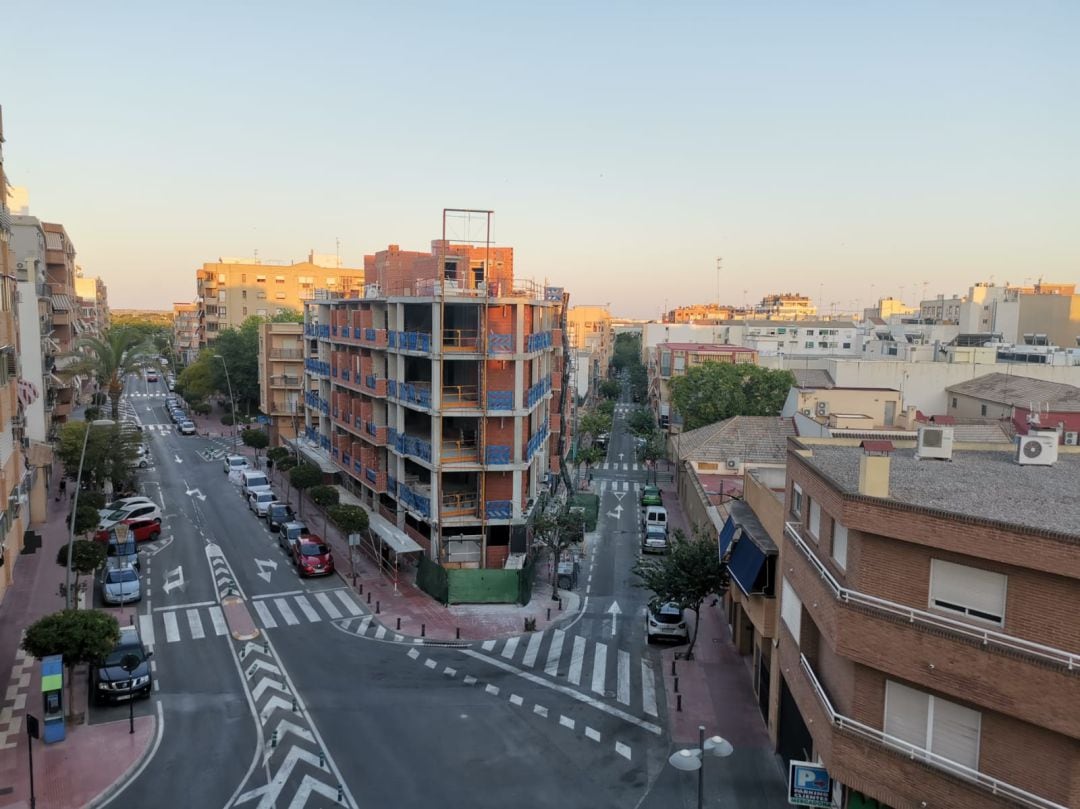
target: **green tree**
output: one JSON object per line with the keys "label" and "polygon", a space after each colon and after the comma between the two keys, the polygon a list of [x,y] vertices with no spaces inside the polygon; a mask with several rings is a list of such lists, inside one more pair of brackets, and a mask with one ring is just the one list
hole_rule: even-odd
{"label": "green tree", "polygon": [[275,465],[279,465],[285,458],[290,456],[290,451],[287,447],[281,446],[277,446],[268,450],[266,454],[268,459],[274,462]]}
{"label": "green tree", "polygon": [[259,456],[259,450],[264,449],[269,445],[269,437],[265,430],[254,428],[246,428],[241,431],[240,439],[244,445],[255,449],[256,462]]}
{"label": "green tree", "polygon": [[284,308],[277,311],[269,320],[274,323],[303,323],[304,317],[302,312],[289,308]]}
{"label": "green tree", "polygon": [[220,361],[214,360],[210,354],[203,352],[196,360],[189,365],[178,375],[175,388],[190,405],[204,400],[216,391],[216,370],[213,364],[220,365]]}
{"label": "green tree", "polygon": [[646,436],[652,433],[656,428],[656,421],[651,410],[644,407],[639,407],[632,410],[627,418],[627,425],[630,432],[637,436]]}
{"label": "green tree", "polygon": [[289,479],[291,486],[298,490],[299,498],[298,512],[302,517],[303,511],[304,491],[322,483],[322,473],[318,466],[308,463],[302,463],[289,470]]}
{"label": "green tree", "polygon": [[310,488],[309,495],[315,505],[324,508],[339,504],[340,500],[340,494],[337,488],[331,485],[318,485]]}
{"label": "green tree", "polygon": [[[130,476],[130,471],[136,457],[136,448],[140,440],[139,434],[120,429],[120,425],[97,422],[90,427],[90,434],[86,438],[87,422],[71,421],[60,426],[57,447],[57,456],[63,465],[66,475],[74,480],[78,477],[79,465],[82,457],[82,480],[89,483],[92,488],[100,489],[108,480],[118,489]],[[86,441],[85,456],[83,452],[84,436]]]}
{"label": "green tree", "polygon": [[594,438],[599,435],[610,431],[612,423],[612,418],[607,414],[598,410],[591,410],[581,415],[579,420],[578,431],[581,436],[587,435]]}
{"label": "green tree", "polygon": [[605,451],[596,446],[592,446],[580,452],[581,462],[585,464],[587,468],[603,461],[606,456]]}
{"label": "green tree", "polygon": [[119,639],[119,624],[113,616],[97,610],[65,610],[42,617],[27,628],[21,643],[21,648],[30,655],[39,659],[52,655],[62,655],[64,664],[67,669],[68,697],[67,702],[70,717],[74,708],[73,685],[75,680],[74,669],[77,665],[96,662],[101,659],[113,649]]}
{"label": "green tree", "polygon": [[105,331],[98,337],[81,338],[77,343],[79,361],[65,370],[68,377],[75,375],[91,375],[107,393],[111,404],[111,419],[119,422],[119,405],[126,375],[136,371],[142,362],[155,353],[152,345],[147,344],[144,336],[134,329],[113,327]]}
{"label": "green tree", "polygon": [[686,655],[687,659],[691,659],[700,624],[701,604],[710,596],[723,593],[727,589],[728,581],[726,566],[720,561],[716,541],[702,533],[688,539],[681,530],[675,530],[668,554],[662,557],[646,559],[641,557],[632,570],[641,580],[640,585],[654,594],[654,601],[658,603],[674,602],[684,609],[692,610],[695,614],[695,626]]}
{"label": "green tree", "polygon": [[707,362],[689,369],[686,374],[671,380],[672,401],[683,419],[685,429],[690,430],[738,415],[757,416],[779,415],[790,388],[796,382],[791,371],[766,369],[756,365]]}
{"label": "green tree", "polygon": [[[107,552],[105,544],[89,540],[81,539],[72,542],[72,560],[71,567],[75,574],[74,592],[79,593],[80,576],[91,575],[105,563]],[[66,567],[68,556],[68,544],[63,544],[58,548],[57,559],[57,564]],[[79,525],[77,520],[76,525],[76,533],[83,533],[78,530]],[[97,515],[95,511],[95,528],[97,524]],[[72,603],[78,604],[77,599],[73,598]],[[80,503],[80,513],[82,508]]]}
{"label": "green tree", "polygon": [[628,333],[621,333],[616,336],[611,365],[616,370],[622,370],[641,364],[641,339],[640,335]]}
{"label": "green tree", "polygon": [[346,536],[353,533],[361,533],[369,530],[369,517],[365,509],[359,506],[351,505],[332,505],[326,510],[330,519],[339,529]]}
{"label": "green tree", "polygon": [[556,513],[538,512],[532,523],[533,542],[550,551],[554,562],[552,566],[552,596],[558,597],[558,562],[565,550],[581,542],[584,536],[583,518],[579,513],[566,509]]}
{"label": "green tree", "polygon": [[621,392],[621,386],[619,382],[615,380],[603,380],[599,386],[599,392],[602,397],[606,399],[618,399]]}

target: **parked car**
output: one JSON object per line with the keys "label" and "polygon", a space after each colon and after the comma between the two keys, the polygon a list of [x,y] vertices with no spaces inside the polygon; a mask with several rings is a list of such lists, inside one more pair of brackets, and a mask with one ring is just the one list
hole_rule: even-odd
{"label": "parked car", "polygon": [[108,529],[122,521],[139,519],[160,520],[162,516],[160,508],[154,503],[147,504],[136,504],[130,507],[110,512],[103,516],[99,524],[99,530]]}
{"label": "parked car", "polygon": [[647,610],[646,625],[647,640],[650,644],[656,639],[673,640],[686,643],[689,639],[689,632],[684,618],[683,611],[678,605],[672,602],[660,604],[651,604]]}
{"label": "parked car", "polygon": [[101,512],[103,515],[109,512],[127,508],[139,504],[154,504],[150,498],[143,496],[131,496],[129,497],[121,498],[108,503],[105,508]]}
{"label": "parked car", "polygon": [[114,534],[109,536],[107,543],[107,563],[115,561],[118,564],[128,564],[132,566],[137,570],[141,569],[139,554],[138,554],[135,540],[131,538],[129,533],[129,539],[122,543],[118,542]]}
{"label": "parked car", "polygon": [[[120,627],[120,637],[116,647],[94,666],[92,678],[93,692],[97,702],[121,701],[134,698],[138,696],[149,697],[152,689],[152,674],[149,663],[153,653],[145,649],[134,626]],[[125,663],[135,664],[128,671],[124,667]]]}
{"label": "parked car", "polygon": [[655,525],[649,525],[647,528],[642,540],[642,553],[665,553],[668,549],[668,533],[666,528]]}
{"label": "parked car", "polygon": [[330,547],[317,536],[313,535],[299,537],[294,541],[292,547],[293,560],[301,576],[328,575],[334,573],[334,561]]}
{"label": "parked car", "polygon": [[593,445],[602,450],[606,450],[608,446],[609,436],[607,433],[601,433],[594,438]]}
{"label": "parked car", "polygon": [[305,523],[301,521],[292,521],[283,523],[279,527],[278,540],[281,547],[291,554],[293,544],[298,538],[309,536],[309,531]]}
{"label": "parked car", "polygon": [[228,455],[223,460],[224,472],[227,474],[234,471],[239,472],[248,469],[248,462],[245,457],[236,455]]}
{"label": "parked car", "polygon": [[181,435],[195,435],[197,431],[194,423],[188,419],[179,424],[178,431]]}
{"label": "parked car", "polygon": [[272,531],[277,531],[282,524],[293,521],[295,516],[291,506],[283,502],[275,501],[269,505],[266,510],[265,517],[268,529]]}
{"label": "parked car", "polygon": [[642,508],[642,513],[641,522],[643,530],[647,530],[650,525],[658,525],[666,530],[668,525],[666,508],[662,506],[649,505]]}
{"label": "parked car", "polygon": [[661,489],[657,486],[651,485],[646,485],[643,489],[640,498],[640,505],[643,509],[648,506],[663,506]]}
{"label": "parked car", "polygon": [[136,457],[134,463],[137,467],[142,468],[148,467],[150,460],[150,454],[148,449],[145,445],[140,443],[136,449]]}
{"label": "parked car", "polygon": [[270,489],[270,483],[265,473],[259,470],[246,469],[241,472],[241,492],[245,498],[250,494],[252,490],[261,489]]}
{"label": "parked car", "polygon": [[116,526],[122,524],[128,526],[128,536],[132,538],[137,542],[156,540],[160,535],[161,527],[161,518],[143,518],[122,520],[118,522],[110,524],[108,528],[99,528],[94,537],[96,541],[108,541],[116,535]]}
{"label": "parked car", "polygon": [[250,492],[248,496],[248,507],[252,511],[259,517],[265,517],[267,510],[272,502],[276,502],[276,496],[270,489],[258,489]]}
{"label": "parked car", "polygon": [[146,374],[146,381],[149,383],[157,383],[159,380],[158,373],[155,371],[148,371]]}
{"label": "parked car", "polygon": [[133,603],[141,600],[141,588],[138,573],[133,565],[110,560],[102,569],[101,580],[101,595],[103,603],[107,605],[122,605],[128,603]]}

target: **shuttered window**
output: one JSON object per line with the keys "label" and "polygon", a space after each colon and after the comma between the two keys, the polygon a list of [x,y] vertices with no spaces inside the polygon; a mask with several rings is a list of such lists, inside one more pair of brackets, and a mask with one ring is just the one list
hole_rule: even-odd
{"label": "shuttered window", "polygon": [[981,714],[974,710],[892,681],[887,681],[886,688],[884,731],[891,736],[974,770],[978,767]]}
{"label": "shuttered window", "polygon": [[834,520],[833,524],[831,553],[834,560],[839,567],[846,570],[847,560],[848,531],[846,527],[839,522]]}
{"label": "shuttered window", "polygon": [[934,559],[931,564],[930,605],[935,608],[957,613],[1002,625],[1004,620],[1007,585],[1007,576],[994,572]]}
{"label": "shuttered window", "polygon": [[800,642],[801,616],[802,605],[800,600],[786,578],[783,578],[782,584],[781,617],[791,632],[797,644]]}
{"label": "shuttered window", "polygon": [[809,532],[814,539],[820,538],[821,516],[821,508],[817,500],[811,500],[809,506]]}

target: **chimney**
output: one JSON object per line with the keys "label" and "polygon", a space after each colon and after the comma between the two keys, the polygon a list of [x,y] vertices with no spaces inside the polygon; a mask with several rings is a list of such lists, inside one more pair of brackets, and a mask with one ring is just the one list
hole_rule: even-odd
{"label": "chimney", "polygon": [[860,457],[859,470],[859,483],[858,488],[859,494],[874,497],[885,498],[889,497],[890,468],[890,455],[894,449],[892,442],[885,440],[867,440],[860,443],[863,453]]}

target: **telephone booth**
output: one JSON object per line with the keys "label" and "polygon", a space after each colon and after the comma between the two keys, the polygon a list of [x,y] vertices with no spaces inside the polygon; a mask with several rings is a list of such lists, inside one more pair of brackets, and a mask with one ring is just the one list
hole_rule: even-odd
{"label": "telephone booth", "polygon": [[65,740],[65,726],[62,694],[63,686],[63,661],[61,655],[54,655],[43,658],[41,662],[44,726],[44,740],[47,744]]}

